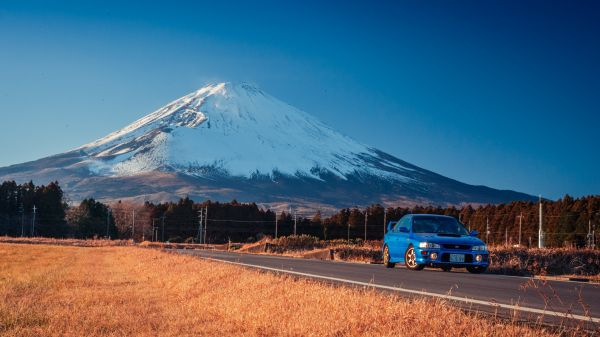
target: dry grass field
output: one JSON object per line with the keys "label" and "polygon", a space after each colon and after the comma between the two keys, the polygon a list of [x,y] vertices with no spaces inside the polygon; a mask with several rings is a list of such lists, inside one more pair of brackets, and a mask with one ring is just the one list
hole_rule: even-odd
{"label": "dry grass field", "polygon": [[132,247],[104,247],[90,248],[0,243],[0,335],[7,336],[302,336],[551,336],[551,332],[464,313],[440,301],[428,300],[411,301],[373,291],[330,286],[307,280],[298,280],[155,250]]}

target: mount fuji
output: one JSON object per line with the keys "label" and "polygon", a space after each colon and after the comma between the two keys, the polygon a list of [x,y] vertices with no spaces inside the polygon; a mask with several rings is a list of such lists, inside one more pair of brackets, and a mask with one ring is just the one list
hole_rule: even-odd
{"label": "mount fuji", "polygon": [[33,181],[43,183],[58,180],[70,199],[79,200],[88,197],[104,200],[133,199],[140,201],[165,201],[187,196],[197,200],[208,199],[226,201],[233,199],[270,205],[290,204],[306,207],[344,207],[377,203],[388,205],[402,205],[427,204],[448,205],[495,203],[517,200],[533,200],[532,195],[465,184],[418,167],[341,134],[310,115],[275,98],[249,83],[220,83],[205,86],[168,104],[160,109],[105,137],[70,151],[30,162],[0,168],[0,180]]}

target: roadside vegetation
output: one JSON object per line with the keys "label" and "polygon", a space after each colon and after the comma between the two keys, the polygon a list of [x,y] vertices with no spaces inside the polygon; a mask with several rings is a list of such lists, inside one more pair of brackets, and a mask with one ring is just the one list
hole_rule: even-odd
{"label": "roadside vegetation", "polygon": [[[161,251],[124,246],[90,248],[18,244],[0,244],[0,332],[2,336],[226,336],[234,335],[253,336],[537,336],[558,336],[561,332],[549,331],[540,326],[528,326],[463,312],[440,300],[422,299],[410,300],[371,290],[332,286],[309,280],[274,275]],[[578,336],[582,331],[563,332],[563,336]]]}

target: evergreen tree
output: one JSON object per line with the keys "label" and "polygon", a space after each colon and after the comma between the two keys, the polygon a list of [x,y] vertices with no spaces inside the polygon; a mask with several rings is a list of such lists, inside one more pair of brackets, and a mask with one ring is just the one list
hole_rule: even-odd
{"label": "evergreen tree", "polygon": [[107,205],[104,204],[93,199],[84,199],[75,211],[72,219],[77,225],[77,236],[83,238],[106,237],[108,230],[109,237],[113,238],[117,237],[117,230],[114,218]]}

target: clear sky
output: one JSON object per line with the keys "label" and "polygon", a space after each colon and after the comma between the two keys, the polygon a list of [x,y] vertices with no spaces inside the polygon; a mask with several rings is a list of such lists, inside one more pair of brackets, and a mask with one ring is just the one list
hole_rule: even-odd
{"label": "clear sky", "polygon": [[247,81],[259,85],[264,91],[312,114],[347,135],[417,165],[461,181],[558,198],[566,193],[577,196],[600,193],[600,2],[594,1],[405,1],[274,1],[270,2],[252,1],[163,1],[160,5],[155,2],[115,1],[48,1],[0,0],[0,166],[31,160],[77,147],[117,129],[210,81]]}

